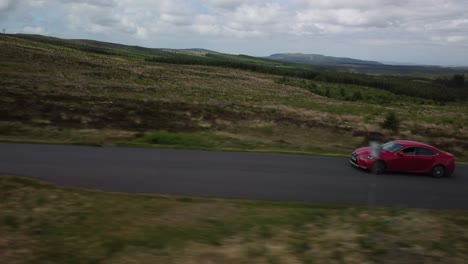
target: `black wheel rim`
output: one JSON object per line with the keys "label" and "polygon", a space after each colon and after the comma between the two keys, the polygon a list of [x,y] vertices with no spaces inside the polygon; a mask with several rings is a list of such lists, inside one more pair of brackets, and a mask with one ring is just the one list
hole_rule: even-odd
{"label": "black wheel rim", "polygon": [[443,168],[439,167],[437,167],[433,169],[433,176],[437,177],[441,177],[443,174]]}
{"label": "black wheel rim", "polygon": [[383,171],[383,166],[380,162],[375,164],[374,172],[378,174],[381,174]]}

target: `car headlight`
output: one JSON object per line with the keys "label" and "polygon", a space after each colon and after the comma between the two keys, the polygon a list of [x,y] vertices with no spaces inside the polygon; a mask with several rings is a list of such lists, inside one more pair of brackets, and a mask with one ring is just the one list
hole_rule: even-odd
{"label": "car headlight", "polygon": [[366,159],[370,159],[371,160],[375,159],[375,157],[368,155],[364,156],[362,156]]}

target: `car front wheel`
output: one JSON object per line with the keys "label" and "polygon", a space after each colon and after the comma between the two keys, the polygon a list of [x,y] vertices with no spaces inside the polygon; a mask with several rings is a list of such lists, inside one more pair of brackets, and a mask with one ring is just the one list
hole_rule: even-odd
{"label": "car front wheel", "polygon": [[375,162],[374,162],[371,169],[372,173],[377,174],[382,174],[385,170],[385,165],[383,161],[377,161]]}
{"label": "car front wheel", "polygon": [[439,165],[437,166],[436,166],[432,169],[431,173],[433,177],[439,178],[445,176],[445,168],[443,166]]}

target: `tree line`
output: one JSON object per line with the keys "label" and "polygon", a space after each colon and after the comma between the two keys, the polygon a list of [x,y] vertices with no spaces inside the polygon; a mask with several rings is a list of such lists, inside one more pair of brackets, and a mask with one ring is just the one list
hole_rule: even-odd
{"label": "tree line", "polygon": [[[455,75],[450,78],[439,78],[435,80],[415,81],[403,77],[389,76],[374,76],[363,74],[314,69],[271,62],[264,61],[252,62],[240,57],[235,59],[227,58],[221,55],[213,54],[208,53],[206,56],[195,56],[183,54],[169,54],[164,56],[152,57],[144,59],[149,62],[154,62],[174,64],[199,65],[234,68],[275,75],[307,79],[308,80],[341,84],[347,84],[372,87],[385,90],[396,94],[429,99],[440,102],[447,102],[461,100],[468,100],[468,89],[465,82],[464,75]],[[467,88],[465,89],[453,89],[455,88]]]}

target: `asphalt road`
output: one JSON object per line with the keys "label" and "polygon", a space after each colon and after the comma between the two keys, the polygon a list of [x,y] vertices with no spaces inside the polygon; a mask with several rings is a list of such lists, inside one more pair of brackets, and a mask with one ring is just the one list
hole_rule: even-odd
{"label": "asphalt road", "polygon": [[374,175],[352,167],[346,158],[337,158],[263,154],[146,149],[17,144],[0,144],[0,175],[13,175],[30,177],[62,185],[110,191],[137,193],[151,193],[196,196],[203,197],[252,199],[261,200],[305,202],[328,204],[449,209],[468,209],[468,166],[457,166],[453,177],[438,179],[423,175],[389,173],[382,175]]}

